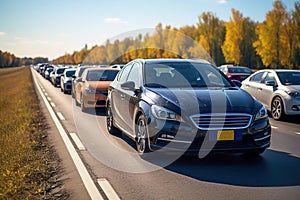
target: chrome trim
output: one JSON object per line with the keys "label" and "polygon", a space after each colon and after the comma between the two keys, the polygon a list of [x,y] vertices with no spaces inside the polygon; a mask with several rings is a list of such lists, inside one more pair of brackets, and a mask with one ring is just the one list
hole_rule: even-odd
{"label": "chrome trim", "polygon": [[189,141],[178,140],[172,139],[158,138],[156,139],[159,140],[171,142],[183,143],[187,144],[191,144],[193,142]]}
{"label": "chrome trim", "polygon": [[263,140],[271,137],[270,133],[269,135],[256,139],[254,139],[255,142]]}
{"label": "chrome trim", "polygon": [[[197,128],[201,130],[229,130],[240,129],[244,129],[249,127],[252,121],[252,115],[243,113],[212,113],[210,114],[198,114],[190,116],[190,119]],[[198,118],[202,116],[203,117],[219,117],[233,116],[242,117],[246,117],[249,119],[244,119],[244,121],[246,120],[248,121],[246,125],[243,126],[241,123],[239,126],[231,127],[224,127],[225,119],[224,117],[222,121],[215,120],[215,122],[223,122],[222,126],[214,128],[215,127],[211,127],[211,121],[208,125],[210,126],[207,128],[199,126],[200,125],[196,123],[193,118],[198,117]],[[244,122],[243,124],[245,124]],[[234,123],[234,120],[233,121]]]}

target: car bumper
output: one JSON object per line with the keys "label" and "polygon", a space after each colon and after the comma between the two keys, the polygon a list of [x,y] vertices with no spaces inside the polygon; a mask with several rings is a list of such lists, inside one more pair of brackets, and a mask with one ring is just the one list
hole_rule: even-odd
{"label": "car bumper", "polygon": [[178,152],[182,152],[190,154],[199,154],[200,151],[205,152],[235,152],[239,153],[248,152],[253,152],[263,150],[270,146],[271,128],[268,118],[264,118],[253,123],[248,127],[250,128],[235,130],[231,130],[239,135],[229,140],[220,140],[215,137],[216,131],[200,130],[188,124],[175,122],[162,122],[156,119],[152,119],[149,125],[150,141],[150,146],[152,150],[156,150],[163,149],[163,151]]}
{"label": "car bumper", "polygon": [[284,101],[285,114],[288,115],[300,115],[300,98],[289,98]]}
{"label": "car bumper", "polygon": [[105,96],[101,94],[94,94],[84,93],[83,98],[84,102],[84,106],[88,108],[102,108],[106,107],[106,102],[107,96]]}

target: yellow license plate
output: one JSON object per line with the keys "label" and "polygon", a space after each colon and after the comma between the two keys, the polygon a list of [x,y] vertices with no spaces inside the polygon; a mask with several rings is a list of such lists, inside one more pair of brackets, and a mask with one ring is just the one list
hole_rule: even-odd
{"label": "yellow license plate", "polygon": [[234,140],[234,130],[220,130],[219,132],[218,130],[217,137],[217,141],[223,141]]}

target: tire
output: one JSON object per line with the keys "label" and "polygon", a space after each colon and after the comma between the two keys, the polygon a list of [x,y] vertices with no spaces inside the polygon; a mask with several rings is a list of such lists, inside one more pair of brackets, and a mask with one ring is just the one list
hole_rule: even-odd
{"label": "tire", "polygon": [[136,122],[136,126],[135,130],[136,136],[136,149],[139,155],[141,156],[150,151],[149,147],[148,138],[148,130],[146,121],[144,115],[140,114]]}
{"label": "tire", "polygon": [[86,107],[84,105],[84,100],[82,95],[81,94],[80,102],[81,110],[82,112],[86,112]]}
{"label": "tire", "polygon": [[276,97],[272,100],[271,107],[271,114],[273,118],[273,119],[277,120],[281,120],[284,116],[284,108],[283,103],[280,97]]}
{"label": "tire", "polygon": [[108,132],[113,135],[120,134],[121,132],[118,128],[114,126],[114,121],[113,116],[111,111],[111,107],[109,103],[108,104],[108,105],[106,109],[106,123]]}

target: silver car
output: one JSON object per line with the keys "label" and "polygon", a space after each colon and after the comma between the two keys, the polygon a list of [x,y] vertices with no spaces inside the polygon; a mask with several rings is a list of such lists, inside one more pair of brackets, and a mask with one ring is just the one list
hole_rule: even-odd
{"label": "silver car", "polygon": [[286,115],[300,115],[300,70],[260,70],[250,76],[242,82],[241,88],[245,90],[262,103],[271,113],[272,117],[276,120],[280,120]]}

